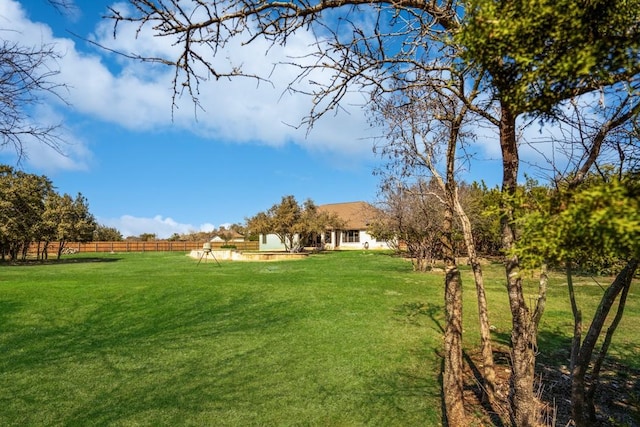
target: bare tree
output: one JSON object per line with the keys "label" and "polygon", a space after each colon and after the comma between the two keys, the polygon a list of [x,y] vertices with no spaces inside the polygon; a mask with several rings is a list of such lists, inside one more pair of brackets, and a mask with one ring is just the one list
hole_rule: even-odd
{"label": "bare tree", "polygon": [[52,45],[45,45],[32,47],[21,45],[15,42],[5,40],[0,42],[0,147],[10,146],[17,153],[19,160],[26,155],[26,141],[34,139],[59,151],[61,140],[58,133],[58,125],[41,124],[33,114],[33,107],[45,101],[48,96],[54,96],[60,98],[59,91],[63,87],[51,79],[59,73],[55,68],[55,61],[60,57]]}
{"label": "bare tree", "polygon": [[381,199],[380,204],[384,214],[377,218],[370,226],[369,232],[379,240],[384,240],[392,243],[397,252],[405,251],[411,259],[415,271],[425,272],[431,270],[436,260],[441,259],[442,248],[441,247],[443,198],[441,190],[435,185],[420,179],[413,183],[401,181],[398,177],[390,176],[383,179],[380,192]]}
{"label": "bare tree", "polygon": [[[59,133],[60,124],[42,124],[34,114],[33,108],[53,97],[65,102],[61,94],[66,85],[55,82],[54,77],[59,74],[57,61],[61,58],[61,54],[57,52],[53,44],[45,44],[30,46],[3,38],[0,43],[0,148],[8,146],[14,150],[19,161],[27,155],[27,142],[35,140],[61,152],[62,139]],[[74,0],[46,0],[53,8],[61,13],[75,9]],[[15,31],[9,27],[0,29],[4,33]]]}
{"label": "bare tree", "polygon": [[[453,284],[445,283],[445,289],[450,289],[451,299],[448,303],[455,301],[455,293],[451,288],[461,281],[457,268],[452,235],[454,215],[459,221],[469,261],[473,271],[477,298],[481,339],[484,389],[489,402],[495,403],[496,381],[490,331],[489,315],[480,259],[477,252],[470,219],[463,206],[459,195],[458,174],[458,162],[460,154],[473,138],[470,128],[478,125],[481,118],[474,114],[471,108],[478,110],[482,108],[477,101],[479,81],[458,70],[452,60],[447,67],[446,61],[440,60],[438,66],[419,78],[420,84],[408,89],[404,88],[397,94],[384,100],[381,106],[374,109],[388,127],[387,140],[379,148],[382,155],[387,157],[399,175],[430,175],[441,193],[445,213],[443,251],[448,273],[445,279],[453,280]],[[448,306],[445,312],[462,310],[461,307]]]}
{"label": "bare tree", "polygon": [[[350,90],[384,91],[384,81],[395,75],[407,73],[406,66],[420,67],[420,57],[428,56],[431,46],[440,36],[442,28],[454,29],[459,27],[456,1],[428,1],[402,0],[398,2],[370,2],[366,0],[335,0],[311,2],[267,2],[240,0],[223,2],[128,0],[134,11],[112,9],[109,18],[114,19],[114,37],[122,23],[138,24],[138,33],[148,29],[171,44],[182,47],[177,57],[147,57],[124,51],[125,56],[167,65],[174,68],[173,86],[174,106],[177,98],[187,94],[199,105],[199,85],[206,81],[237,77],[266,80],[269,76],[257,75],[228,60],[222,52],[233,40],[245,45],[262,38],[275,45],[285,45],[297,32],[308,31],[314,35],[316,41],[305,57],[293,58],[286,64],[301,70],[288,89],[305,93],[313,98],[313,106],[304,123],[311,125],[323,114],[340,107],[340,102]],[[326,81],[311,80],[316,69],[330,76]],[[395,43],[398,47],[388,51],[386,46]],[[407,16],[399,12],[408,11]]]}

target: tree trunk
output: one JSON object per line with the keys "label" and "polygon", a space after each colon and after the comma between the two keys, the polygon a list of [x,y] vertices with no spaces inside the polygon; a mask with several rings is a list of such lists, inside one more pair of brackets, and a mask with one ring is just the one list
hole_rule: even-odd
{"label": "tree trunk", "polygon": [[481,341],[481,350],[483,367],[482,369],[485,395],[490,404],[495,403],[496,381],[494,361],[492,349],[489,314],[483,278],[482,270],[476,250],[470,221],[460,202],[456,191],[454,195],[454,204],[457,215],[461,222],[463,234],[471,267],[473,272],[476,288],[479,322]]}
{"label": "tree trunk", "polygon": [[570,371],[573,372],[576,362],[581,343],[582,335],[582,314],[576,303],[575,294],[572,278],[572,274],[570,261],[566,261],[566,273],[569,296],[574,322],[574,327],[570,357]]}
{"label": "tree trunk", "polygon": [[29,247],[31,242],[29,241],[25,242],[24,242],[21,249],[21,258],[24,262],[27,258],[28,252]]}
{"label": "tree trunk", "polygon": [[572,416],[576,427],[585,427],[590,425],[588,414],[589,410],[586,399],[586,384],[585,377],[591,361],[592,354],[609,312],[618,295],[623,289],[629,285],[638,266],[638,260],[634,259],[629,261],[622,271],[617,275],[614,281],[607,289],[602,298],[576,358],[576,362],[572,372],[571,403],[572,401]]}
{"label": "tree trunk", "polygon": [[64,240],[60,240],[59,243],[57,253],[57,259],[60,260],[61,258],[62,253],[64,249],[65,245],[66,242]]}
{"label": "tree trunk", "polygon": [[446,321],[444,341],[444,357],[443,390],[447,424],[452,427],[463,426],[465,418],[463,391],[462,327],[462,283],[460,273],[456,263],[453,247],[452,231],[453,225],[453,216],[452,207],[447,203],[444,216],[442,244],[446,271],[445,278],[445,311]]}
{"label": "tree trunk", "polygon": [[505,269],[509,302],[512,319],[511,350],[512,368],[510,384],[511,421],[514,426],[521,427],[527,427],[534,426],[536,422],[536,404],[533,390],[535,365],[536,337],[537,330],[525,301],[520,273],[520,267],[518,257],[510,254],[516,239],[514,220],[513,198],[516,194],[519,163],[518,150],[516,138],[516,118],[507,104],[501,103],[500,139],[503,167],[501,229],[502,227],[502,245],[505,255]]}
{"label": "tree trunk", "polygon": [[528,427],[536,425],[536,410],[535,397],[533,392],[536,344],[536,329],[533,324],[529,310],[525,304],[522,287],[522,280],[519,274],[518,261],[516,257],[510,257],[506,263],[507,283],[512,319],[511,350],[512,368],[510,384],[510,399],[513,425],[519,427]]}
{"label": "tree trunk", "polygon": [[623,316],[627,298],[633,277],[635,273],[635,267],[632,272],[631,270],[625,279],[624,286],[621,293],[616,314],[607,331],[602,345],[592,369],[591,384],[586,395],[586,403],[588,410],[588,417],[591,422],[596,422],[596,416],[594,400],[595,394],[599,384],[599,376],[603,362],[606,356],[614,334]]}

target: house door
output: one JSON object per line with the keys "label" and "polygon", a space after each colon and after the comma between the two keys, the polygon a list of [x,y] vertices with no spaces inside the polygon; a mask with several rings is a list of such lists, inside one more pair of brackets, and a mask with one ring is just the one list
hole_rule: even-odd
{"label": "house door", "polygon": [[341,241],[341,237],[342,233],[339,231],[335,231],[335,246],[333,247],[338,248],[340,245]]}

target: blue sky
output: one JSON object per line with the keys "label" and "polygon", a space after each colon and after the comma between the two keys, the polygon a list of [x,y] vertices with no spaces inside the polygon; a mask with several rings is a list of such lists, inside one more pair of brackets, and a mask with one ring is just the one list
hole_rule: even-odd
{"label": "blue sky", "polygon": [[[295,70],[280,68],[271,76],[272,86],[251,81],[210,81],[202,87],[201,99],[205,111],[195,111],[189,99],[178,99],[179,107],[171,117],[171,69],[137,63],[97,48],[83,39],[90,39],[124,52],[154,53],[171,51],[171,47],[145,33],[136,40],[125,26],[117,39],[113,40],[111,23],[100,19],[112,2],[96,0],[82,2],[69,14],[59,14],[44,0],[0,0],[0,29],[13,29],[2,34],[7,38],[13,37],[25,44],[52,43],[63,56],[57,63],[60,73],[55,78],[69,87],[63,94],[68,104],[52,99],[38,108],[34,117],[44,123],[63,123],[64,157],[41,145],[28,143],[28,157],[21,165],[25,172],[48,175],[60,193],[75,195],[80,192],[88,199],[90,210],[101,224],[118,228],[126,236],[152,232],[161,237],[194,231],[205,231],[228,223],[243,223],[246,218],[267,209],[286,195],[293,195],[301,202],[309,198],[317,204],[362,200],[372,202],[376,200],[378,179],[371,174],[378,161],[372,154],[372,137],[377,131],[369,126],[361,106],[363,95],[355,93],[347,96],[346,111],[327,115],[309,132],[287,125],[298,123],[311,108],[311,100],[301,95],[281,94],[295,75]],[[228,48],[233,60],[261,73],[268,73],[275,63],[288,56],[303,54],[312,41],[308,35],[301,34],[284,48],[272,50],[265,56],[266,46],[259,43],[240,49]],[[499,183],[500,169],[494,143],[479,146],[476,159],[466,180],[485,180],[490,186]],[[0,162],[15,165],[15,155],[6,149],[0,149]]]}

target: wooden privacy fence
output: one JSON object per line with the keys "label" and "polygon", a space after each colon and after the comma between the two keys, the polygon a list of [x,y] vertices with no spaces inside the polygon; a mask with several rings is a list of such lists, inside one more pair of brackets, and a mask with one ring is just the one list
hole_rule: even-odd
{"label": "wooden privacy fence", "polygon": [[[72,242],[66,243],[62,253],[114,252],[144,252],[167,251],[189,251],[202,249],[204,242],[168,241],[116,241],[112,242]],[[259,250],[259,241],[245,241],[243,242],[211,242],[211,248],[214,250],[219,249],[223,246],[234,246],[238,250]],[[57,253],[59,246],[58,242],[51,242],[48,247],[48,252],[50,256]],[[29,254],[35,254],[38,249],[38,244],[31,244],[29,250]]]}

